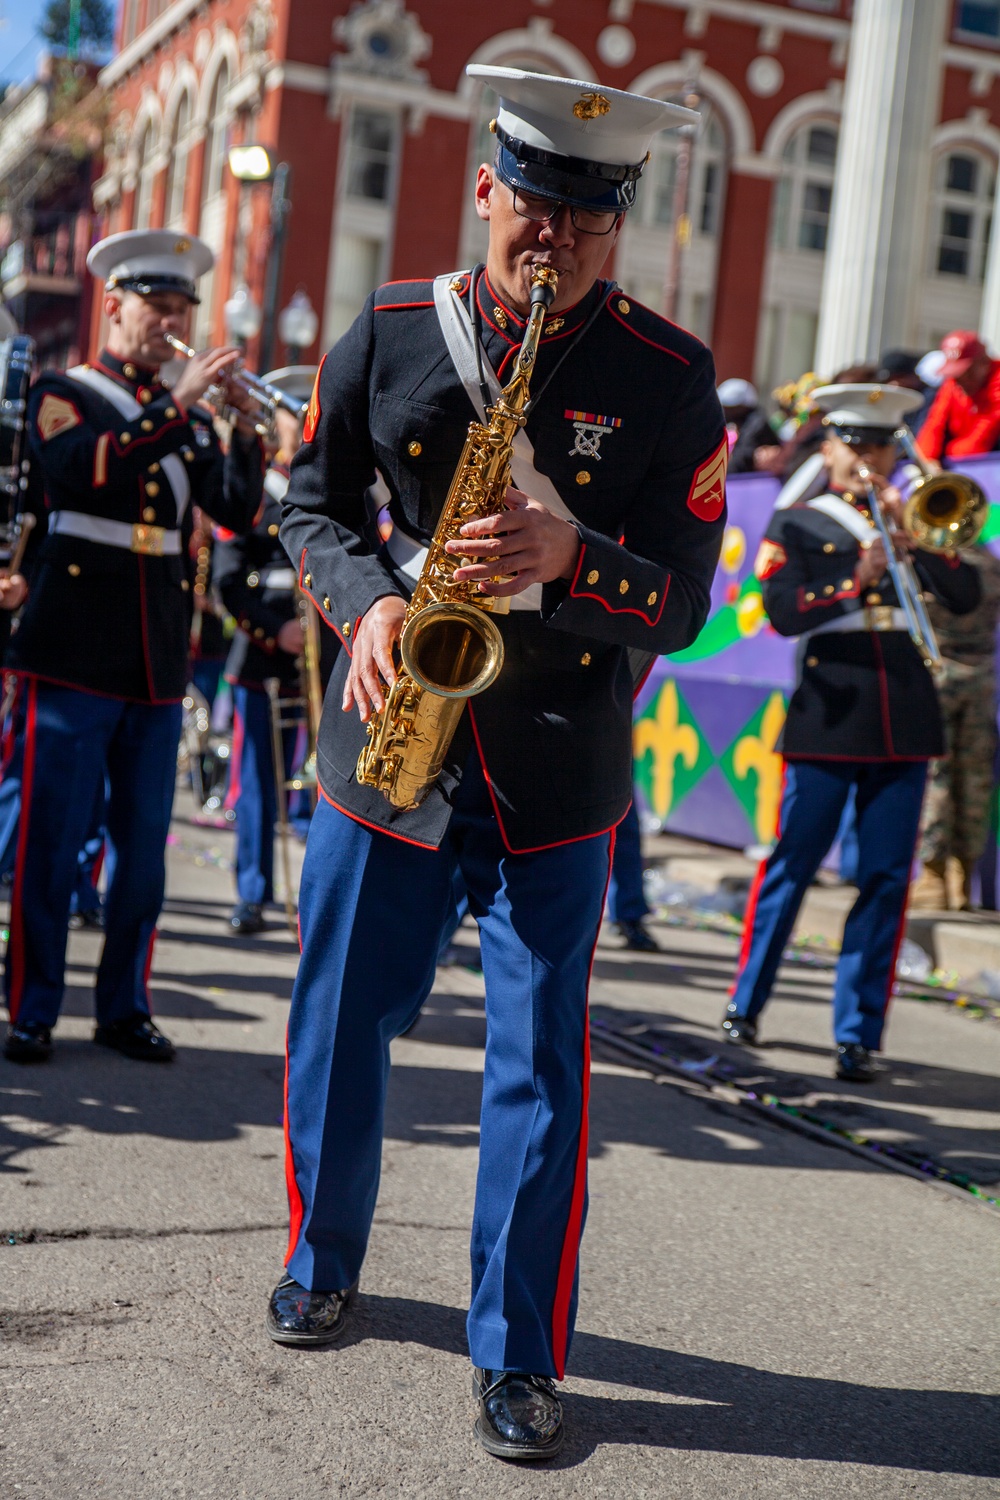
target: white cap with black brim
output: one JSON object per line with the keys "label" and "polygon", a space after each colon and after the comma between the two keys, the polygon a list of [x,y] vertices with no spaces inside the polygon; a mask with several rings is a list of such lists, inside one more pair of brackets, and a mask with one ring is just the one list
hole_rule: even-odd
{"label": "white cap with black brim", "polygon": [[499,95],[499,109],[492,127],[498,142],[495,163],[497,174],[513,190],[550,197],[571,206],[598,211],[624,212],[634,203],[637,183],[648,158],[650,142],[660,130],[673,126],[698,124],[699,114],[685,107],[584,81],[508,68],[471,64],[465,72],[489,85]]}

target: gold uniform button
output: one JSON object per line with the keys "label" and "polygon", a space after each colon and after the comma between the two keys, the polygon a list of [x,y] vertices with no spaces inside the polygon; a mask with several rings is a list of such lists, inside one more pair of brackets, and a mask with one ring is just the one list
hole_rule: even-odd
{"label": "gold uniform button", "polygon": [[303,578],[303,587],[307,589],[311,587],[312,581],[310,573],[306,573]]}
{"label": "gold uniform button", "polygon": [[620,299],[617,304],[618,310],[622,315],[628,315],[630,311],[630,305],[628,301],[624,299]]}
{"label": "gold uniform button", "polygon": [[824,596],[828,596],[832,595],[835,591],[833,585],[826,585],[823,590]]}
{"label": "gold uniform button", "polygon": [[131,434],[127,432],[120,433],[120,442],[122,446],[128,445],[131,441]]}
{"label": "gold uniform button", "polygon": [[807,602],[813,602],[816,596],[814,592],[807,592],[804,597]]}
{"label": "gold uniform button", "polygon": [[591,653],[585,652],[581,658],[581,665],[588,666],[592,662]]}
{"label": "gold uniform button", "polygon": [[882,603],[882,596],[877,592],[872,592],[866,595],[866,603],[870,605],[878,605]]}
{"label": "gold uniform button", "polygon": [[596,584],[599,580],[599,571],[596,569],[591,569],[587,575],[587,582],[590,586]]}
{"label": "gold uniform button", "polygon": [[809,656],[806,660],[806,665],[811,668],[818,666],[818,658],[815,656]]}
{"label": "gold uniform button", "polygon": [[135,379],[137,374],[136,368],[133,364],[126,362],[123,366],[122,372],[126,379]]}
{"label": "gold uniform button", "polygon": [[259,572],[253,571],[248,575],[247,582],[249,587],[255,588],[259,585],[260,579]]}
{"label": "gold uniform button", "polygon": [[351,636],[351,625],[349,621],[344,621],[342,628],[342,633],[345,638]]}
{"label": "gold uniform button", "polygon": [[143,520],[148,523],[155,521],[156,515],[155,508],[151,506],[145,506],[142,512]]}
{"label": "gold uniform button", "polygon": [[138,399],[142,405],[148,405],[151,401],[153,399],[151,390],[146,389],[141,389],[138,393]]}
{"label": "gold uniform button", "polygon": [[650,593],[647,599],[647,605],[651,607],[656,604],[658,595],[655,591]]}
{"label": "gold uniform button", "polygon": [[271,524],[268,528],[268,534],[273,537],[278,535],[279,529],[278,524]]}
{"label": "gold uniform button", "polygon": [[142,420],[140,424],[141,430],[148,433],[152,431],[154,427],[154,424],[152,420],[147,418]]}
{"label": "gold uniform button", "polygon": [[852,588],[854,584],[853,578],[849,578],[842,581],[841,587],[846,590]]}
{"label": "gold uniform button", "polygon": [[828,542],[823,545],[823,549],[824,553],[831,553],[835,551],[835,546],[832,542]]}
{"label": "gold uniform button", "polygon": [[71,577],[79,577],[81,570],[79,565],[73,563],[68,566],[68,572]]}
{"label": "gold uniform button", "polygon": [[275,645],[275,639],[268,637],[265,642],[265,645],[269,648],[273,648]]}
{"label": "gold uniform button", "polygon": [[422,452],[422,444],[417,440],[413,440],[409,442],[407,449],[409,455],[415,458],[420,456]]}
{"label": "gold uniform button", "polygon": [[263,639],[265,636],[265,632],[263,628],[257,627],[253,632],[255,639]]}
{"label": "gold uniform button", "polygon": [[166,418],[173,419],[178,416],[177,409],[173,406],[166,407],[165,414]]}
{"label": "gold uniform button", "polygon": [[159,493],[159,484],[155,481],[148,481],[146,484],[146,493],[147,495],[155,498]]}
{"label": "gold uniform button", "polygon": [[620,581],[619,588],[619,593],[624,596],[629,590],[629,584],[627,580],[624,579]]}
{"label": "gold uniform button", "polygon": [[160,472],[160,464],[157,462],[153,462],[148,467],[148,473],[153,474]]}
{"label": "gold uniform button", "polygon": [[193,461],[194,455],[193,450],[188,447],[186,447],[181,450],[185,461],[189,463]]}
{"label": "gold uniform button", "polygon": [[329,596],[324,596],[323,603],[323,607],[325,611],[330,612],[331,608],[331,602]]}
{"label": "gold uniform button", "polygon": [[587,485],[591,480],[591,475],[589,471],[581,470],[576,475],[576,481],[578,485]]}
{"label": "gold uniform button", "polygon": [[189,582],[186,578],[181,580],[181,588],[183,592],[188,592],[190,587]]}

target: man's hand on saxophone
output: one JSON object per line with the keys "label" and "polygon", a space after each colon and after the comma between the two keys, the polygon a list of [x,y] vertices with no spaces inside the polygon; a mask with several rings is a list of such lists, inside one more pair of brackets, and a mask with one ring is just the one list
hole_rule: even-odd
{"label": "man's hand on saxophone", "polygon": [[[560,578],[572,579],[582,543],[575,526],[555,515],[539,502],[512,486],[507,491],[508,514],[480,518],[467,523],[461,529],[462,536],[470,539],[466,544],[450,540],[446,545],[447,552],[484,560],[455,569],[455,580],[462,582],[479,582],[480,592],[499,597],[516,595],[536,583],[548,583]],[[511,575],[497,581],[497,574]]]}
{"label": "man's hand on saxophone", "polygon": [[345,683],[342,705],[343,712],[349,712],[356,704],[362,723],[367,723],[373,711],[381,711],[384,705],[383,681],[389,688],[395,683],[397,675],[394,654],[401,632],[406,609],[406,601],[397,595],[388,595],[377,600],[362,618],[355,634],[350,670]]}

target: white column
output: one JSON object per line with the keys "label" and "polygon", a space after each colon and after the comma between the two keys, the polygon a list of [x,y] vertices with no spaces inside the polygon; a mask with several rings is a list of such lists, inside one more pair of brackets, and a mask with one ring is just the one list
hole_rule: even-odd
{"label": "white column", "polygon": [[1000,349],[1000,173],[998,173],[996,196],[994,201],[993,216],[985,270],[984,283],[978,331],[991,352],[995,355]]}
{"label": "white column", "polygon": [[855,0],[814,367],[826,377],[847,364],[874,360],[886,347],[906,345],[913,338],[913,317],[922,273],[930,183],[930,138],[938,115],[950,0]]}

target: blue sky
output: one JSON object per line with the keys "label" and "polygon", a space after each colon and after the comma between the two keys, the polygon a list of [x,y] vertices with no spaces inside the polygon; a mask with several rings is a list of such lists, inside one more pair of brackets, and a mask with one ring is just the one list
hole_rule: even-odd
{"label": "blue sky", "polygon": [[45,7],[45,0],[0,0],[0,78],[4,81],[19,81],[34,76],[36,58],[42,47],[36,30]]}

